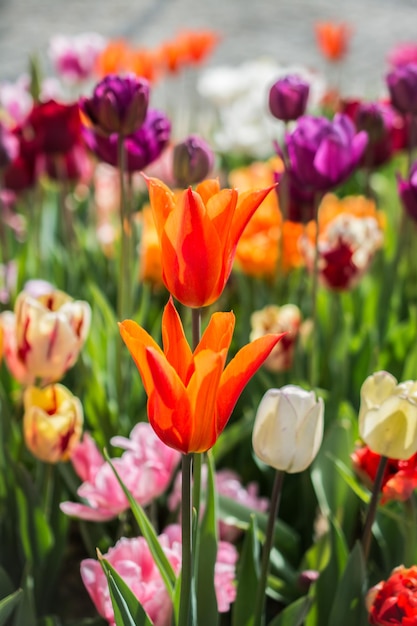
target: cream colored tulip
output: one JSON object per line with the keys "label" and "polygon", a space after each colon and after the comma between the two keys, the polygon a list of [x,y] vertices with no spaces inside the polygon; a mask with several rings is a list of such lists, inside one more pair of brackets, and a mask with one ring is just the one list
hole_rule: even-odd
{"label": "cream colored tulip", "polygon": [[28,387],[24,394],[24,413],[23,428],[26,445],[33,455],[42,461],[50,463],[55,463],[69,459],[75,446],[81,438],[83,421],[83,411],[81,403],[67,388],[59,384],[53,384],[42,389],[35,387]]}
{"label": "cream colored tulip", "polygon": [[16,301],[14,313],[6,312],[2,314],[2,323],[4,330],[4,351],[7,364],[12,374],[23,384],[33,384],[37,380],[48,383],[60,380],[68,369],[73,366],[88,334],[91,318],[91,309],[87,302],[74,300],[63,292],[57,290],[34,298],[26,292],[21,292]]}
{"label": "cream colored tulip", "polygon": [[359,415],[359,432],[361,437],[373,452],[394,459],[408,459],[417,452],[417,381],[408,381],[398,384],[396,378],[386,371],[380,371],[368,377],[363,384],[361,390],[361,401]]}
{"label": "cream colored tulip", "polygon": [[278,389],[271,389],[266,392],[259,405],[255,420],[252,439],[254,451],[258,458],[275,469],[291,473],[296,473],[304,470],[311,464],[318,452],[323,438],[324,416],[324,406],[322,398],[317,399],[314,392],[305,390],[292,384]]}

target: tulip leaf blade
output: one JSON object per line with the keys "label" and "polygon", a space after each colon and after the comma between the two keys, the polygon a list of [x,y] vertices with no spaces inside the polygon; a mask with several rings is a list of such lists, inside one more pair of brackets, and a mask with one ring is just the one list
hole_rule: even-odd
{"label": "tulip leaf blade", "polygon": [[99,560],[106,577],[108,583],[111,600],[113,608],[116,626],[149,626],[152,624],[143,608],[136,597],[125,582],[108,561],[99,555]]}
{"label": "tulip leaf blade", "polygon": [[259,546],[258,533],[256,517],[252,514],[249,527],[246,533],[241,554],[239,561],[239,567],[237,576],[238,582],[236,599],[233,605],[232,614],[232,626],[251,626],[253,623],[257,589],[259,577],[259,555],[260,551]]}
{"label": "tulip leaf blade", "polygon": [[0,600],[0,626],[4,626],[12,613],[21,600],[23,592],[23,589],[19,589],[5,597]]}
{"label": "tulip leaf blade", "polygon": [[301,626],[303,623],[313,603],[313,598],[309,596],[305,596],[298,599],[288,606],[275,618],[267,626]]}
{"label": "tulip leaf blade", "polygon": [[358,626],[366,626],[368,622],[364,599],[367,583],[365,560],[360,542],[356,542],[354,547],[350,554],[337,588],[329,619],[329,624],[338,624],[338,626],[349,626],[353,623]]}
{"label": "tulip leaf blade", "polygon": [[160,573],[170,597],[172,598],[176,580],[176,576],[172,567],[159,542],[158,538],[152,525],[143,509],[134,498],[121,479],[110,458],[106,450],[104,450],[104,457],[109,464],[126,496],[129,502],[133,514],[146,541]]}
{"label": "tulip leaf blade", "polygon": [[218,544],[217,535],[217,496],[215,484],[215,471],[213,458],[209,451],[207,454],[207,464],[208,470],[206,496],[205,509],[200,528],[198,550],[199,550],[197,583],[196,590],[198,600],[197,609],[197,623],[201,626],[216,626],[218,623],[218,612],[216,595],[214,583],[215,573],[215,568]]}

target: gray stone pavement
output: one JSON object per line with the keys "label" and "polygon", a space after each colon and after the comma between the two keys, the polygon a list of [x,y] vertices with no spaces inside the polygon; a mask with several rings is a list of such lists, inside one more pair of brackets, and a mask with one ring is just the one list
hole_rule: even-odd
{"label": "gray stone pavement", "polygon": [[213,28],[222,35],[222,40],[208,64],[238,64],[247,60],[267,55],[284,64],[302,63],[319,70],[323,70],[324,64],[315,44],[313,26],[319,20],[346,20],[354,30],[350,54],[344,63],[342,89],[348,95],[379,95],[383,89],[383,77],[387,68],[385,59],[388,50],[398,42],[417,41],[417,0],[247,0],[117,0],[0,0],[0,80],[11,79],[26,70],[28,55],[35,52],[46,62],[46,52],[49,40],[54,33],[75,34],[93,30],[107,37],[125,37],[136,44],[155,46],[184,28]]}

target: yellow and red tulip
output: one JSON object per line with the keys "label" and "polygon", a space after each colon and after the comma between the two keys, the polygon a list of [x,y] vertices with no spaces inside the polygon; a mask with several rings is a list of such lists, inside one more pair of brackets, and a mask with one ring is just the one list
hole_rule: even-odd
{"label": "yellow and red tulip", "polygon": [[82,433],[83,413],[81,402],[67,388],[60,384],[52,384],[42,389],[35,387],[28,387],[24,394],[24,415],[23,428],[26,445],[33,455],[42,461],[52,463],[69,460],[74,447],[79,441]]}
{"label": "yellow and red tulip", "polygon": [[233,312],[213,314],[199,343],[193,353],[186,339],[181,321],[171,298],[164,310],[162,321],[163,350],[145,330],[132,320],[127,320],[119,324],[121,334],[139,370],[148,398],[148,419],[156,433],[165,444],[184,453],[207,451],[212,447],[223,430],[242,391],[249,380],[265,360],[283,334],[267,335],[248,344],[240,350],[226,367],[226,360],[233,333],[235,320]]}

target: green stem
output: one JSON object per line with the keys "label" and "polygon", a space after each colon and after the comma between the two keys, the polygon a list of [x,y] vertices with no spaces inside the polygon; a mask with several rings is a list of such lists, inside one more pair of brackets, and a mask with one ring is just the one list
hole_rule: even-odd
{"label": "green stem", "polygon": [[129,256],[130,244],[129,240],[130,230],[130,224],[129,213],[127,205],[127,197],[125,183],[126,155],[124,145],[124,136],[118,135],[118,157],[120,190],[120,219],[121,235],[120,252],[119,269],[118,302],[118,316],[120,321],[124,320],[130,313],[129,306],[129,295],[131,286],[130,281],[130,261]]}
{"label": "green stem", "polygon": [[366,518],[362,538],[362,545],[365,562],[368,560],[372,534],[372,526],[375,519],[377,507],[383,479],[388,460],[388,457],[382,456],[381,457],[372,490],[372,494]]}
{"label": "green stem", "polygon": [[314,251],[313,270],[311,282],[311,309],[312,331],[312,336],[310,362],[309,380],[311,388],[314,389],[318,382],[318,344],[317,303],[318,281],[319,242],[319,220],[318,215],[320,202],[322,197],[321,194],[316,196],[315,203],[314,219],[315,223],[315,234]]}
{"label": "green stem", "polygon": [[264,622],[264,610],[266,588],[269,569],[270,553],[273,545],[275,524],[277,515],[279,510],[279,506],[282,492],[282,488],[285,472],[277,469],[276,473],[271,497],[270,508],[262,557],[260,578],[258,583],[254,617],[254,626],[261,626]]}
{"label": "green stem", "polygon": [[192,623],[191,616],[191,596],[192,574],[192,505],[191,492],[192,454],[185,454],[182,458],[182,496],[181,511],[182,541],[182,557],[181,584],[178,626],[188,626]]}

